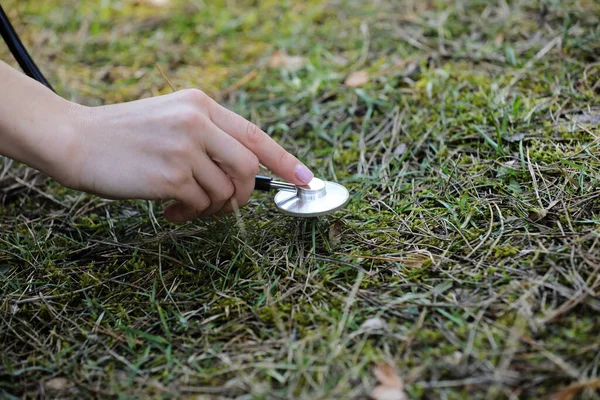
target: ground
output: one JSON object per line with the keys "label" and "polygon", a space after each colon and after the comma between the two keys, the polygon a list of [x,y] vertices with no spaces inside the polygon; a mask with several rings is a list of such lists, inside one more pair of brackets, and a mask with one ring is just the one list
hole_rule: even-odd
{"label": "ground", "polygon": [[[410,398],[546,398],[571,386],[560,398],[597,398],[600,357],[600,193],[598,189],[600,158],[600,3],[595,0],[279,1],[143,1],[11,0],[1,2],[41,69],[63,97],[91,106],[130,100],[171,92],[155,62],[176,89],[196,87],[258,124],[325,179],[339,181],[352,192],[348,207],[328,217],[300,219],[278,215],[269,194],[257,193],[237,216],[171,225],[162,218],[162,205],[141,201],[109,201],[65,189],[36,172],[5,159],[0,175],[0,393],[6,397],[197,398],[367,398],[376,384],[373,368],[383,361],[396,366]],[[1,46],[0,57],[15,66],[5,46]]]}

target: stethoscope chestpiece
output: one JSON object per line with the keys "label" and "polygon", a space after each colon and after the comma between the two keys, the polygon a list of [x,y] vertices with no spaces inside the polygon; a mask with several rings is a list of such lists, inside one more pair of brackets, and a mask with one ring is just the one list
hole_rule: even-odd
{"label": "stethoscope chestpiece", "polygon": [[313,217],[330,214],[342,208],[349,201],[349,193],[347,189],[338,183],[325,181],[315,178],[309,184],[302,186],[297,186],[296,193],[280,190],[275,196],[274,201],[277,208],[283,213],[299,217]]}
{"label": "stethoscope chestpiece", "polygon": [[345,187],[337,183],[325,181],[315,178],[307,185],[298,186],[285,182],[278,182],[274,181],[269,177],[257,176],[255,187],[258,190],[280,189],[275,196],[274,201],[277,208],[282,212],[286,214],[298,217],[315,217],[330,214],[340,209],[345,206],[349,199],[349,192]]}

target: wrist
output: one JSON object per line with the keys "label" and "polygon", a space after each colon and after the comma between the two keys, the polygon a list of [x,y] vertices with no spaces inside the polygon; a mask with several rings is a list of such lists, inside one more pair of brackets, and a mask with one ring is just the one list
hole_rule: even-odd
{"label": "wrist", "polygon": [[60,110],[55,121],[54,129],[50,132],[46,132],[48,141],[47,146],[39,151],[38,158],[40,165],[36,168],[49,176],[65,187],[75,189],[79,189],[80,183],[81,165],[84,137],[86,131],[85,127],[86,123],[87,107],[59,98],[57,108]]}
{"label": "wrist", "polygon": [[0,91],[4,97],[0,105],[0,154],[39,170],[67,186],[77,185],[77,162],[81,139],[80,134],[84,132],[81,116],[86,108],[62,98],[44,86],[0,61]]}
{"label": "wrist", "polygon": [[32,108],[27,118],[21,120],[14,131],[10,157],[42,172],[66,187],[73,188],[78,187],[78,161],[80,157],[81,139],[84,111],[85,107],[66,100],[52,93],[40,105],[38,97],[36,107]]}

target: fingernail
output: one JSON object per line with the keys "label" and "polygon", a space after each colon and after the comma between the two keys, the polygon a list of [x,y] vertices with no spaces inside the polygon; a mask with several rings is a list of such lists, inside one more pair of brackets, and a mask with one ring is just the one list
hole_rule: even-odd
{"label": "fingernail", "polygon": [[298,164],[295,169],[295,176],[300,182],[304,184],[308,184],[314,177],[314,174],[305,166],[301,164]]}

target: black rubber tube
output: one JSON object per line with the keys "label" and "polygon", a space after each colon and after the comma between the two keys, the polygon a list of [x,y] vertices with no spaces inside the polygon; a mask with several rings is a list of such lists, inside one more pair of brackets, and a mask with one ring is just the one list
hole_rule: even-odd
{"label": "black rubber tube", "polygon": [[24,73],[34,79],[41,83],[53,91],[54,90],[37,66],[25,48],[0,4],[0,33]]}
{"label": "black rubber tube", "polygon": [[271,184],[272,178],[270,177],[257,175],[255,178],[255,185],[254,190],[267,191],[271,190]]}

